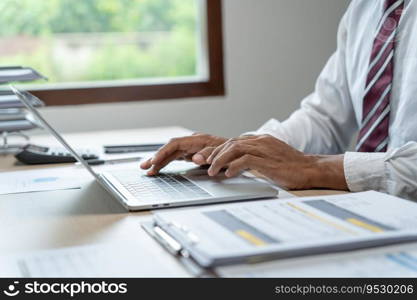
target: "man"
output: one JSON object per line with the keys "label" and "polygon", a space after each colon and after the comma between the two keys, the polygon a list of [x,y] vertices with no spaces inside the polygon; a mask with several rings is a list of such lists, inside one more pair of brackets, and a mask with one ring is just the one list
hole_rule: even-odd
{"label": "man", "polygon": [[[253,169],[268,177],[279,185],[291,189],[328,188],[354,191],[376,190],[417,200],[417,116],[417,59],[417,3],[413,0],[354,0],[342,20],[338,32],[338,47],[317,80],[315,92],[302,101],[301,108],[292,114],[289,119],[281,123],[272,119],[257,131],[234,139],[227,140],[221,137],[199,134],[188,137],[174,139],[160,149],[156,155],[141,165],[142,169],[149,169],[148,174],[153,175],[174,159],[185,158],[201,165],[210,164],[209,175],[214,176],[223,168],[227,169],[226,176],[234,176],[245,169]],[[356,134],[356,152],[346,152]]]}

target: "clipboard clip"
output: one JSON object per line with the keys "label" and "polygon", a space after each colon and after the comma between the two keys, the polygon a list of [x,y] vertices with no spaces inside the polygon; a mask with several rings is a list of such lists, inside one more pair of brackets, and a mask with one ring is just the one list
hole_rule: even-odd
{"label": "clipboard clip", "polygon": [[194,260],[186,249],[174,238],[168,233],[164,229],[153,222],[146,222],[141,224],[142,226],[148,234],[149,234],[165,249],[172,255],[178,258],[180,261],[189,272],[195,276],[200,277],[214,277],[214,275],[207,270],[198,265]]}
{"label": "clipboard clip", "polygon": [[158,225],[154,225],[153,228],[153,232],[155,236],[155,237],[171,254],[176,256],[181,255],[181,252],[183,249],[182,245],[160,227]]}

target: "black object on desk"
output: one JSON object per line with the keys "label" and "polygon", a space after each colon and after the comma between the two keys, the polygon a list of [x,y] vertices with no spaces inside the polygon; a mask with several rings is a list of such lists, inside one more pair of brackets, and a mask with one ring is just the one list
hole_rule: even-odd
{"label": "black object on desk", "polygon": [[165,144],[140,144],[136,145],[118,145],[104,146],[104,152],[107,154],[119,154],[126,153],[145,152],[149,152],[156,151],[164,145]]}
{"label": "black object on desk", "polygon": [[141,157],[126,157],[128,158],[110,159],[93,159],[87,160],[87,163],[92,166],[107,164],[114,164],[132,162],[139,161],[143,158]]}
{"label": "black object on desk", "polygon": [[[76,159],[67,151],[62,147],[47,147],[29,144],[23,148],[23,150],[15,155],[16,159],[25,164],[33,165],[34,164],[42,164],[63,163],[67,163],[76,162]],[[84,159],[88,161],[89,160],[96,160],[100,157],[98,155],[88,150],[80,150],[76,152]]]}

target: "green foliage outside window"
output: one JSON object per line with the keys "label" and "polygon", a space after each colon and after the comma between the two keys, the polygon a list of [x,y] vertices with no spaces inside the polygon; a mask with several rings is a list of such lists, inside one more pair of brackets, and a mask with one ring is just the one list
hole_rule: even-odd
{"label": "green foliage outside window", "polygon": [[197,53],[197,0],[0,0],[0,65],[25,65],[34,67],[50,78],[50,82],[88,81],[122,79],[186,76],[196,75]]}

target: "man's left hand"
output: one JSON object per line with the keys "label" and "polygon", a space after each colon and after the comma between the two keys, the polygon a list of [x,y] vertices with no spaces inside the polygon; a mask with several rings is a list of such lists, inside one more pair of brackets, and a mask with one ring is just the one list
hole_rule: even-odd
{"label": "man's left hand", "polygon": [[216,148],[208,158],[207,161],[211,165],[208,171],[209,176],[216,176],[223,168],[227,168],[225,175],[228,177],[233,177],[248,169],[254,170],[267,177],[280,186],[290,189],[307,189],[317,187],[341,189],[346,190],[347,188],[343,170],[343,156],[319,156],[307,155],[297,150],[280,140],[269,135],[263,135],[259,136],[250,136],[231,139]]}

